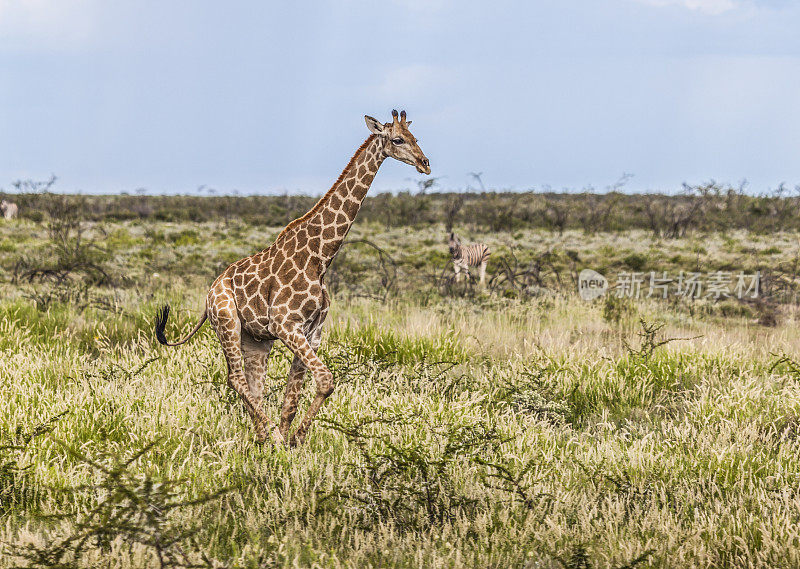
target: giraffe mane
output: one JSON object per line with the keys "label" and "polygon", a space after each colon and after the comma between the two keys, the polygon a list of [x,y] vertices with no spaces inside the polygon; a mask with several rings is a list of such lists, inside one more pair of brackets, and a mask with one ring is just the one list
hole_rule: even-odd
{"label": "giraffe mane", "polygon": [[295,228],[306,221],[320,210],[328,198],[329,198],[353,167],[357,156],[378,136],[372,133],[355,152],[337,179],[331,187],[306,214],[290,222],[281,232],[276,239],[276,241],[286,234],[290,230]]}

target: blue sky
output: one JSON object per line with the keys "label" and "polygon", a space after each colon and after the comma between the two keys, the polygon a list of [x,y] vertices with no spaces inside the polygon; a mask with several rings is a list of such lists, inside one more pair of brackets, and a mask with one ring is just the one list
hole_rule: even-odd
{"label": "blue sky", "polygon": [[[800,181],[800,2],[759,0],[543,0],[534,2],[430,0],[356,1],[304,3],[274,2],[0,0],[0,187],[9,188],[13,180],[58,175],[60,190],[109,193],[145,188],[151,193],[193,192],[203,184],[222,193],[325,192],[367,134],[363,114],[388,120],[391,108],[405,108],[442,188],[457,189],[472,183],[469,172],[482,172],[487,187],[517,189],[607,187],[624,173],[633,174],[628,191],[677,191],[681,184],[713,180],[737,185],[746,178],[753,193]],[[408,188],[420,177],[410,166],[389,161],[372,186],[378,191]]]}

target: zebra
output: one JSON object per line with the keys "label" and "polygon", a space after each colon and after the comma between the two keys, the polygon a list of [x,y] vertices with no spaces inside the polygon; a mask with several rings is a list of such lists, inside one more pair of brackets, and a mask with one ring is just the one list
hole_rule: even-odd
{"label": "zebra", "polygon": [[455,276],[455,281],[458,282],[462,271],[469,277],[469,267],[479,266],[480,285],[484,285],[486,268],[490,254],[490,249],[485,243],[476,243],[464,246],[455,234],[451,232],[449,238],[449,249],[454,266]]}

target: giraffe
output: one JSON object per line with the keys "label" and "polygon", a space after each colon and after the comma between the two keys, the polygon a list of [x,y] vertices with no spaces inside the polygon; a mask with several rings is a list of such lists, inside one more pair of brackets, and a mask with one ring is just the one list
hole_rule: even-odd
{"label": "giraffe", "polygon": [[[302,445],[314,418],[324,402],[334,390],[334,376],[316,354],[321,342],[322,327],[328,313],[330,301],[324,282],[326,272],[348,233],[380,165],[388,157],[413,165],[419,173],[430,175],[430,164],[408,128],[412,122],[406,120],[406,113],[392,110],[393,122],[384,124],[367,115],[365,119],[370,135],[358,149],[329,191],[304,215],[288,224],[269,248],[233,263],[212,284],[206,298],[206,305],[195,328],[182,340],[169,344],[164,334],[170,306],[166,305],[157,313],[155,332],[160,344],[175,346],[187,342],[208,319],[216,332],[228,365],[228,383],[240,396],[254,423],[257,443],[266,441],[269,430],[274,444]],[[264,380],[267,359],[276,340],[282,341],[295,356],[290,367],[279,423],[275,424],[262,409]],[[316,394],[299,426],[290,438],[289,431],[296,414],[306,370],[311,370],[316,386]]]}

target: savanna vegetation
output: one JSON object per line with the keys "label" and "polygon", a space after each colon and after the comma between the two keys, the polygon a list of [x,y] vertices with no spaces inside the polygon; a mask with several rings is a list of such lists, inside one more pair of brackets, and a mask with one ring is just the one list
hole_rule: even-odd
{"label": "savanna vegetation", "polygon": [[[228,263],[269,245],[287,219],[304,211],[311,198],[166,197],[144,196],[94,197],[31,193],[16,197],[22,218],[0,226],[0,567],[610,567],[772,567],[800,565],[800,339],[796,324],[799,242],[797,215],[767,213],[797,209],[796,197],[694,191],[679,197],[610,195],[472,194],[379,195],[370,199],[327,278],[334,299],[321,353],[338,382],[303,448],[292,450],[255,445],[250,419],[226,382],[225,362],[208,325],[184,347],[164,349],[151,333],[155,309],[167,301],[177,310],[167,332],[173,338],[193,326],[209,283]],[[741,271],[763,275],[759,299],[617,299],[613,294],[587,303],[577,296],[577,274],[587,267],[611,277],[622,272]],[[453,226],[465,241],[483,240],[492,248],[486,289],[450,280],[445,231]],[[266,407],[277,418],[291,356],[277,346],[270,360]],[[690,223],[652,228],[646,198],[658,224],[671,219],[666,212],[694,211]],[[308,377],[304,401],[314,392]]]}
{"label": "savanna vegetation", "polygon": [[[758,195],[748,192],[745,183],[739,187],[725,186],[712,182],[694,186],[685,185],[679,192],[670,195],[658,193],[633,194],[621,192],[630,177],[624,176],[600,193],[590,186],[578,192],[559,193],[546,189],[540,192],[516,192],[486,191],[479,175],[475,175],[481,189],[462,192],[439,191],[437,178],[427,178],[417,182],[418,190],[368,195],[359,214],[359,223],[375,223],[387,228],[397,227],[466,226],[485,232],[508,231],[536,228],[562,233],[572,228],[588,234],[637,229],[649,230],[655,237],[678,238],[693,232],[725,232],[744,229],[759,234],[800,230],[800,187],[791,189],[784,185]],[[148,195],[144,189],[131,194],[98,196],[72,195],[58,198],[80,209],[86,220],[107,222],[133,220],[180,222],[237,221],[260,226],[281,226],[305,213],[318,199],[314,196],[291,194],[264,196],[217,195],[215,190],[203,187],[196,194],[166,196]],[[53,206],[52,190],[58,181],[53,177],[43,182],[15,181],[11,198],[20,205],[20,215],[38,223],[47,218]]]}

